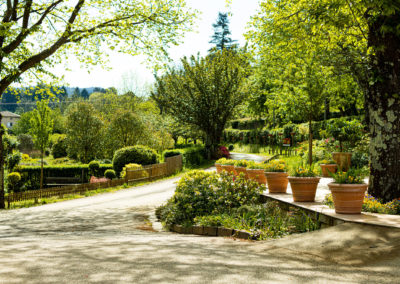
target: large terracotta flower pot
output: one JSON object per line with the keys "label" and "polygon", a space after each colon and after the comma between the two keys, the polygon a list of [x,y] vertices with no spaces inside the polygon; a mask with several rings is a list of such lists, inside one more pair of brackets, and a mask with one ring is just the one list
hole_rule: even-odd
{"label": "large terracotta flower pot", "polygon": [[365,193],[368,187],[368,184],[343,184],[329,183],[328,186],[332,193],[333,199],[334,204],[336,213],[349,214],[360,214],[362,209]]}
{"label": "large terracotta flower pot", "polygon": [[323,178],[324,177],[331,177],[330,173],[336,173],[337,169],[337,164],[320,164],[321,169]]}
{"label": "large terracotta flower pot", "polygon": [[268,189],[269,189],[269,193],[286,193],[288,182],[288,174],[285,172],[265,172],[265,175],[267,179]]}
{"label": "large terracotta flower pot", "polygon": [[218,163],[215,164],[216,170],[217,173],[221,173],[222,171],[222,169],[221,164],[216,164]]}
{"label": "large terracotta flower pot", "polygon": [[318,177],[289,177],[288,179],[290,183],[292,190],[293,198],[294,202],[314,202],[315,198],[316,192],[320,178]]}
{"label": "large terracotta flower pot", "polygon": [[235,166],[233,165],[221,165],[222,171],[225,171],[232,174],[236,175]]}
{"label": "large terracotta flower pot", "polygon": [[256,181],[260,184],[261,184],[265,185],[267,181],[265,174],[263,169],[247,169],[248,178],[252,180]]}
{"label": "large terracotta flower pot", "polygon": [[332,155],[333,160],[337,163],[338,166],[341,171],[347,172],[351,165],[351,159],[352,153],[342,152],[336,152],[332,153]]}
{"label": "large terracotta flower pot", "polygon": [[248,175],[246,167],[237,167],[235,166],[236,175],[239,176],[241,172],[242,173],[243,173],[246,179],[248,179]]}

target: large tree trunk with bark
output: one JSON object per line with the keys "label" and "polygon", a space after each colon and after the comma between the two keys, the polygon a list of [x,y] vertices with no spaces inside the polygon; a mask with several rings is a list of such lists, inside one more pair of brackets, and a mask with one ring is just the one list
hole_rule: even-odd
{"label": "large tree trunk with bark", "polygon": [[2,126],[1,127],[2,116],[0,113],[0,209],[4,209],[5,207],[5,197],[4,178],[4,153],[3,140],[4,130]]}
{"label": "large tree trunk with bark", "polygon": [[[371,84],[366,99],[366,103],[368,108],[367,112],[369,116],[369,124],[371,139],[370,145],[371,167],[369,193],[375,197],[380,198],[384,201],[389,201],[400,197],[400,34],[395,34],[396,26],[400,24],[400,12],[398,11],[390,16],[381,16],[370,19],[369,26],[369,45],[376,52],[371,56],[372,74],[369,80]],[[393,28],[393,32],[387,31],[383,33],[381,28],[389,25]]]}

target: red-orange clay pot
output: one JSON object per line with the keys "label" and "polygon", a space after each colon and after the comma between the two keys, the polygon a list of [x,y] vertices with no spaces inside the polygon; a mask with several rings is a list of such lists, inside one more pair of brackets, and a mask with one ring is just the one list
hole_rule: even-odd
{"label": "red-orange clay pot", "polygon": [[323,177],[331,177],[330,173],[336,173],[337,169],[337,164],[320,164],[321,169]]}
{"label": "red-orange clay pot", "polygon": [[217,173],[221,173],[222,171],[222,169],[221,164],[216,164],[218,163],[215,164],[216,170]]}
{"label": "red-orange clay pot", "polygon": [[292,190],[293,198],[294,202],[314,202],[315,198],[316,192],[320,178],[318,177],[289,177],[288,179],[290,183]]}
{"label": "red-orange clay pot", "polygon": [[248,173],[246,167],[237,167],[235,166],[236,175],[239,176],[241,172],[242,173],[243,173],[246,179],[248,179]]}
{"label": "red-orange clay pot", "polygon": [[225,171],[232,174],[236,175],[235,166],[233,165],[221,165],[222,171]]}
{"label": "red-orange clay pot", "polygon": [[365,193],[368,187],[368,184],[343,184],[329,183],[328,186],[332,193],[333,199],[334,204],[336,213],[347,214],[360,214],[362,209]]}
{"label": "red-orange clay pot", "polygon": [[247,169],[248,178],[252,180],[256,181],[260,184],[261,184],[265,185],[267,181],[265,174],[263,169]]}
{"label": "red-orange clay pot", "polygon": [[265,175],[267,179],[268,189],[269,189],[269,193],[286,193],[288,182],[288,174],[285,172],[265,172]]}

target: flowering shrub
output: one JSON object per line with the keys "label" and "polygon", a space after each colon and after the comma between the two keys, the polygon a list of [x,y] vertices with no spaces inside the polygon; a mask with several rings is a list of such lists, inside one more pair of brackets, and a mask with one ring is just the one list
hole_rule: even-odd
{"label": "flowering shrub", "polygon": [[220,146],[218,149],[218,157],[223,157],[228,158],[230,157],[230,153],[228,149],[224,146]]}
{"label": "flowering shrub", "polygon": [[249,161],[245,160],[236,160],[235,162],[235,166],[238,167],[247,167],[249,163]]}
{"label": "flowering shrub", "polygon": [[225,163],[227,159],[225,158],[221,158],[219,159],[214,163],[217,164],[224,164],[224,161]]}
{"label": "flowering shrub", "polygon": [[177,186],[174,196],[168,200],[167,204],[162,206],[157,209],[156,214],[161,221],[167,226],[175,224],[193,224],[193,221],[196,216],[202,216],[214,214],[227,213],[233,209],[245,205],[250,205],[258,203],[260,195],[266,188],[253,181],[245,179],[241,177],[237,178],[233,181],[232,175],[225,173],[217,174],[213,172],[197,171],[191,171],[182,177]]}
{"label": "flowering shrub", "polygon": [[314,170],[314,166],[304,165],[297,165],[299,166],[295,166],[291,171],[291,176],[296,177],[314,177],[318,175],[319,173],[315,168]]}
{"label": "flowering shrub", "polygon": [[265,169],[266,172],[286,172],[287,170],[286,162],[283,160],[278,159],[270,161],[266,164]]}
{"label": "flowering shrub", "polygon": [[[371,196],[366,193],[363,204],[362,211],[366,212],[377,213],[385,214],[400,215],[400,200],[396,199],[390,202],[386,203],[382,203],[378,200],[372,196]],[[327,205],[332,208],[334,207],[333,198],[332,199],[332,194],[328,194],[325,198],[323,202],[326,206]]]}
{"label": "flowering shrub", "polygon": [[334,183],[343,184],[363,184],[364,182],[364,176],[361,171],[362,170],[357,170],[352,168],[345,172],[339,171],[336,173],[331,173],[332,176],[334,180]]}

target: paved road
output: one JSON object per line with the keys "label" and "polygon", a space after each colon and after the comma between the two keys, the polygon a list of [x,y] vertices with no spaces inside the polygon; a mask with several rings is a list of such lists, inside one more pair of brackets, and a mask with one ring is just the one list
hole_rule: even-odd
{"label": "paved road", "polygon": [[140,187],[102,195],[32,208],[0,212],[0,283],[208,283],[261,283],[280,282],[367,283],[394,283],[400,279],[399,265],[400,231],[382,228],[378,230],[365,226],[343,225],[311,233],[265,242],[252,242],[229,239],[176,234],[154,230],[149,222],[153,217],[154,208],[172,196],[177,178]]}

